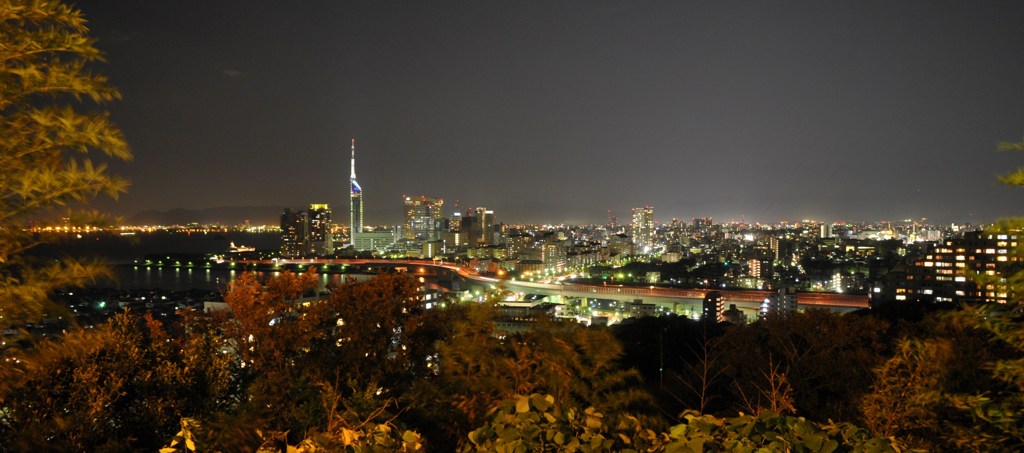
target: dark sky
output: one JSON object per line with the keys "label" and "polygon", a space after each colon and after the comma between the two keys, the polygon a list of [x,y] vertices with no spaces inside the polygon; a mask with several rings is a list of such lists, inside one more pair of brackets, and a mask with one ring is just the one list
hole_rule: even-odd
{"label": "dark sky", "polygon": [[487,206],[504,222],[604,222],[608,208],[624,220],[633,206],[653,205],[657,221],[701,216],[771,222],[783,219],[866,220],[912,218],[977,222],[1023,213],[1024,190],[999,186],[994,177],[1024,163],[1024,155],[996,152],[996,143],[1024,137],[1024,1],[706,1],[694,2],[444,1],[168,1],[104,0],[79,3],[110,62],[99,67],[125,97],[109,107],[134,148],[135,161],[114,168],[134,182],[130,192],[110,208],[125,215],[142,210],[231,206],[300,206],[325,201],[346,221],[350,138],[357,138],[357,174],[365,191],[367,223],[397,222],[401,215],[401,194],[437,196],[466,207]]}

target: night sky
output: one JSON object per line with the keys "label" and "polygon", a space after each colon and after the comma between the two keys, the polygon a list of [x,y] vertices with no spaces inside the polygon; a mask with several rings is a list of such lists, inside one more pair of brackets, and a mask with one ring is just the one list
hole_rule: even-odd
{"label": "night sky", "polygon": [[1023,213],[1024,190],[1000,186],[994,178],[1024,163],[1024,155],[996,152],[996,144],[1024,138],[1024,1],[722,1],[680,2],[300,1],[296,2],[103,0],[78,3],[109,62],[98,67],[125,96],[109,108],[134,149],[135,161],[112,166],[133,184],[119,202],[99,205],[125,216],[139,211],[230,206],[301,207],[313,202],[330,202],[340,223],[348,220],[349,139],[357,139],[357,176],[365,192],[367,224],[398,222],[403,194],[436,196],[465,207],[487,206],[501,222],[604,223],[609,208],[623,221],[633,206],[653,205],[658,222],[711,215],[718,221],[837,220],[866,221],[926,217],[937,222],[983,222]]}

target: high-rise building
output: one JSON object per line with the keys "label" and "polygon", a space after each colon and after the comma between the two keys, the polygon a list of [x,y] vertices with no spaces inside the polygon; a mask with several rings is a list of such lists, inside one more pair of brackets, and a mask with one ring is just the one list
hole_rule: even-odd
{"label": "high-rise building", "polygon": [[483,207],[479,207],[467,212],[467,216],[463,217],[461,224],[461,230],[467,232],[467,242],[470,247],[474,247],[482,245],[494,245],[494,211]]}
{"label": "high-rise building", "polygon": [[302,256],[306,253],[309,241],[308,217],[306,211],[301,211],[295,212],[290,209],[286,209],[281,217],[281,235],[282,243],[280,251],[283,257],[297,257]]}
{"label": "high-rise building", "polygon": [[476,208],[476,222],[473,227],[477,229],[476,236],[478,239],[477,245],[495,245],[495,211],[485,208]]}
{"label": "high-rise building", "polygon": [[449,231],[456,232],[462,232],[462,217],[460,212],[455,212],[449,223]]}
{"label": "high-rise building", "polygon": [[633,220],[632,226],[633,230],[633,239],[639,253],[646,253],[650,252],[654,244],[654,235],[655,231],[654,222],[653,208],[649,206],[639,207],[632,210]]}
{"label": "high-rise building", "polygon": [[405,196],[404,201],[404,222],[402,227],[404,239],[418,241],[435,241],[440,239],[443,226],[442,212],[444,203],[443,199],[424,196],[416,197]]}
{"label": "high-rise building", "polygon": [[308,213],[309,248],[312,255],[317,256],[326,256],[334,253],[334,247],[333,236],[331,230],[331,216],[332,212],[328,204],[311,204]]}
{"label": "high-rise building", "polygon": [[829,239],[833,237],[833,224],[827,223],[822,223],[820,226],[819,238],[824,239]]}
{"label": "high-rise building", "polygon": [[353,138],[351,144],[351,163],[350,186],[350,234],[354,243],[355,236],[363,231],[363,195],[361,187],[356,180],[355,163],[355,139]]}
{"label": "high-rise building", "polygon": [[562,272],[565,268],[567,255],[565,247],[557,243],[549,242],[541,246],[541,259],[544,263],[544,268],[553,272]]}
{"label": "high-rise building", "polygon": [[713,223],[713,219],[710,217],[705,217],[701,218],[696,218],[692,219],[692,224],[694,232],[706,232],[710,227]]}
{"label": "high-rise building", "polygon": [[464,238],[464,245],[471,247],[477,247],[480,241],[480,229],[478,225],[478,220],[472,210],[467,210],[465,215],[461,216],[460,225],[461,236]]}

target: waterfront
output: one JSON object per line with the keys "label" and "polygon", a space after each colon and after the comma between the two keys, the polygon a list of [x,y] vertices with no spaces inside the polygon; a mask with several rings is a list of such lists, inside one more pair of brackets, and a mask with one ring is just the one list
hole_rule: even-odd
{"label": "waterfront", "polygon": [[81,259],[98,259],[110,265],[117,281],[99,281],[95,286],[134,290],[139,289],[160,289],[172,291],[183,291],[191,289],[222,290],[242,270],[192,268],[148,267],[139,265],[147,255],[170,254],[187,254],[200,255],[226,253],[232,243],[254,247],[258,250],[276,250],[280,243],[280,235],[276,233],[250,233],[240,232],[194,233],[162,231],[124,236],[112,233],[77,234],[65,234],[54,237],[50,241],[32,249],[31,255],[49,259],[59,260],[71,257]]}
{"label": "waterfront", "polygon": [[[173,291],[184,291],[192,289],[198,289],[214,291],[222,291],[227,289],[227,284],[245,270],[239,270],[216,268],[164,267],[136,265],[120,265],[112,267],[118,281],[116,287],[120,289],[157,289]],[[330,283],[341,283],[345,277],[342,273],[320,274],[321,283],[325,286]],[[262,279],[279,274],[279,271],[266,272],[262,271],[255,271],[257,278]],[[113,283],[105,286],[115,286]]]}
{"label": "waterfront", "polygon": [[250,246],[260,250],[277,250],[280,246],[280,233],[219,232],[215,233],[196,233],[165,231],[155,231],[124,236],[114,233],[72,234],[63,234],[45,238],[47,242],[33,249],[30,254],[57,259],[67,256],[79,258],[100,258],[113,265],[128,264],[152,254],[207,254],[226,253],[231,244]]}

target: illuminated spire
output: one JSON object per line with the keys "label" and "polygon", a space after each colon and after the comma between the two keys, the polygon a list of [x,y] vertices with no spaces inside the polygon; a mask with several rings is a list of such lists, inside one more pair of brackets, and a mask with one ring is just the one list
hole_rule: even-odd
{"label": "illuminated spire", "polygon": [[355,138],[352,138],[351,145],[351,172],[350,179],[355,180],[356,176],[355,169]]}

